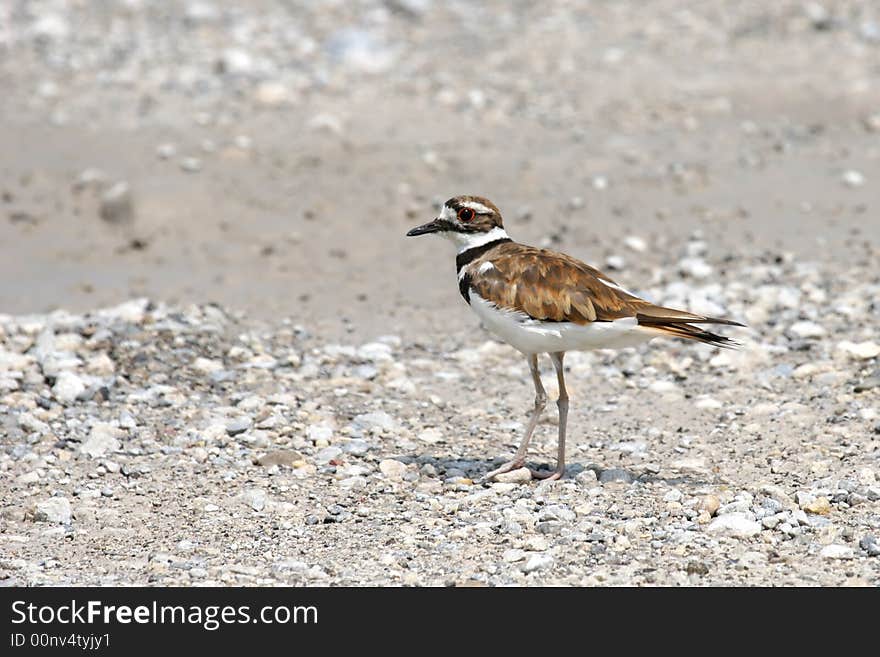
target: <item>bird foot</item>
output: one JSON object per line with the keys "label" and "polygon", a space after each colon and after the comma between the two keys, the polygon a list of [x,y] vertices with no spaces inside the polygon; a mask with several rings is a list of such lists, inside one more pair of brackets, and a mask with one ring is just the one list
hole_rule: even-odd
{"label": "bird foot", "polygon": [[564,470],[560,470],[558,469],[554,471],[530,469],[531,474],[534,479],[545,480],[551,481],[560,479],[564,474]]}
{"label": "bird foot", "polygon": [[516,458],[491,471],[483,476],[478,482],[480,484],[487,483],[493,479],[498,475],[512,471],[523,467],[525,460],[524,458]]}

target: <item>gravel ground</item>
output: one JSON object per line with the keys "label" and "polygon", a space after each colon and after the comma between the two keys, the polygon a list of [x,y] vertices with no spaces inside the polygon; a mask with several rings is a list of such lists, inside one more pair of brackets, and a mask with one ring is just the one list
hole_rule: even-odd
{"label": "gravel ground", "polygon": [[[579,584],[880,585],[880,247],[880,14],[873,2],[702,2],[484,3],[431,1],[281,2],[11,0],[0,6],[0,312],[0,583],[10,585],[95,584]],[[751,328],[727,332],[744,344],[738,352],[660,340],[635,350],[568,355],[570,472],[561,482],[474,482],[515,450],[533,397],[524,358],[483,333],[458,296],[451,254],[426,240],[405,241],[405,230],[430,218],[439,200],[468,192],[497,202],[515,239],[556,247],[604,268],[624,285],[655,301],[743,320]],[[530,451],[531,464],[553,462],[556,430],[551,404]]]}
{"label": "gravel ground", "polygon": [[[364,344],[328,344],[291,321],[261,327],[216,306],[167,307],[139,300],[87,315],[3,316],[1,357],[4,418],[2,576],[7,584],[573,584],[880,584],[880,483],[876,476],[880,447],[880,345],[875,340],[880,286],[876,271],[857,268],[831,276],[816,266],[782,260],[757,260],[714,273],[713,282],[663,283],[649,290],[656,299],[719,305],[757,326],[738,352],[667,342],[629,351],[569,355],[568,364],[573,401],[570,475],[564,481],[535,483],[514,477],[482,486],[474,480],[514,449],[531,395],[523,361],[511,349],[476,335],[407,344],[392,334]],[[555,431],[544,424],[531,455],[536,462],[552,460]],[[693,241],[687,251],[698,252],[704,243]]]}

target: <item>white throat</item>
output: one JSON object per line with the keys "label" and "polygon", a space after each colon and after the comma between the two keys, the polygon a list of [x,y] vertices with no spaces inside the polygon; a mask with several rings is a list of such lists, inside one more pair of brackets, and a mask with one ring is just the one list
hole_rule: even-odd
{"label": "white throat", "polygon": [[461,233],[453,231],[448,231],[441,234],[455,244],[457,248],[457,253],[461,253],[470,249],[482,246],[489,243],[504,239],[510,239],[509,236],[503,228],[499,227],[494,227],[489,232],[469,233]]}

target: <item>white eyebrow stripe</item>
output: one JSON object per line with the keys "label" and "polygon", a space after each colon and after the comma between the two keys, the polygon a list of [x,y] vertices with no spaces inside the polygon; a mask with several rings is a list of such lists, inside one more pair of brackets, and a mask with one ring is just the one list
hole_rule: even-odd
{"label": "white eyebrow stripe", "polygon": [[493,210],[482,204],[478,202],[472,201],[464,201],[460,203],[461,206],[469,208],[473,210],[479,214],[492,214]]}

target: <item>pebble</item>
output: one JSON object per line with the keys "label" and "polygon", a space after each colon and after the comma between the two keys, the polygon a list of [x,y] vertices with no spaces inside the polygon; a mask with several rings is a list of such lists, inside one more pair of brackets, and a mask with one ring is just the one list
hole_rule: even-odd
{"label": "pebble", "polygon": [[619,482],[629,484],[633,483],[634,477],[632,473],[625,469],[619,468],[609,468],[601,471],[598,477],[598,481],[601,483],[612,483]]}
{"label": "pebble", "polygon": [[809,513],[820,515],[828,515],[831,511],[831,506],[829,501],[826,497],[820,496],[808,501],[800,505],[803,510]]}
{"label": "pebble", "polygon": [[824,336],[826,332],[825,328],[815,322],[807,321],[800,321],[790,325],[789,332],[800,338],[816,338]]}
{"label": "pebble", "polygon": [[396,428],[396,422],[389,414],[383,411],[378,411],[357,415],[353,421],[353,425],[357,428],[369,431],[374,431],[379,430],[390,431]]}
{"label": "pebble", "polygon": [[384,476],[390,479],[401,479],[407,471],[407,465],[395,459],[384,459],[379,464],[379,468]]}
{"label": "pebble", "polygon": [[68,499],[64,497],[53,497],[49,499],[36,504],[34,514],[34,520],[38,522],[42,522],[62,524],[70,524],[72,520],[72,512],[70,503]]}
{"label": "pebble", "polygon": [[820,556],[827,559],[852,559],[854,556],[854,552],[853,548],[845,545],[837,544],[831,544],[824,547],[820,552]]}
{"label": "pebble", "polygon": [[743,513],[729,513],[715,518],[707,527],[708,532],[716,534],[721,534],[741,538],[745,538],[753,536],[761,532],[761,525],[752,518]]}
{"label": "pebble", "polygon": [[236,436],[249,430],[253,425],[253,419],[247,416],[242,416],[230,419],[225,422],[225,431],[230,436]]}
{"label": "pebble", "polygon": [[841,179],[845,186],[855,188],[863,186],[865,182],[865,176],[860,171],[854,170],[847,170],[842,174]]}
{"label": "pebble", "polygon": [[95,423],[92,427],[88,437],[80,446],[80,452],[94,458],[98,458],[119,450],[120,446],[119,438],[125,433],[122,430],[108,423]]}
{"label": "pebble", "polygon": [[69,371],[62,371],[57,377],[52,389],[53,394],[59,402],[69,405],[76,401],[78,397],[85,392],[86,386],[81,377]]}
{"label": "pebble", "polygon": [[629,249],[638,253],[642,253],[646,251],[647,247],[647,243],[643,238],[636,236],[631,235],[624,238],[624,243]]}
{"label": "pebble", "polygon": [[526,551],[519,549],[507,549],[502,554],[502,558],[504,562],[510,563],[514,563],[524,561],[527,555]]}
{"label": "pebble", "polygon": [[273,450],[262,456],[257,459],[257,464],[264,467],[279,466],[293,468],[304,463],[304,458],[298,451],[284,449],[282,450]]}
{"label": "pebble", "polygon": [[866,552],[870,556],[875,557],[880,556],[880,543],[874,535],[866,535],[860,540],[859,544],[860,548]]}
{"label": "pebble", "polygon": [[195,173],[201,171],[202,167],[202,161],[198,157],[184,157],[180,162],[180,167],[182,171],[189,173]]}
{"label": "pebble", "polygon": [[527,467],[523,467],[496,475],[495,474],[494,481],[502,483],[516,483],[520,484],[525,483],[529,483],[532,479],[531,471]]}
{"label": "pebble", "polygon": [[521,567],[522,572],[526,574],[547,569],[553,566],[554,562],[553,557],[547,554],[538,553],[536,554],[532,554],[525,563]]}
{"label": "pebble", "polygon": [[131,224],[134,220],[134,206],[130,184],[124,181],[120,181],[111,186],[101,195],[100,206],[100,217],[105,221],[112,224]]}
{"label": "pebble", "polygon": [[842,341],[837,344],[837,349],[855,358],[865,360],[877,357],[880,353],[880,345],[870,341],[864,341],[859,343],[855,343],[848,341]]}
{"label": "pebble", "polygon": [[250,506],[253,510],[258,512],[264,510],[267,504],[268,498],[266,491],[258,488],[246,489],[242,494],[242,499],[246,505]]}

